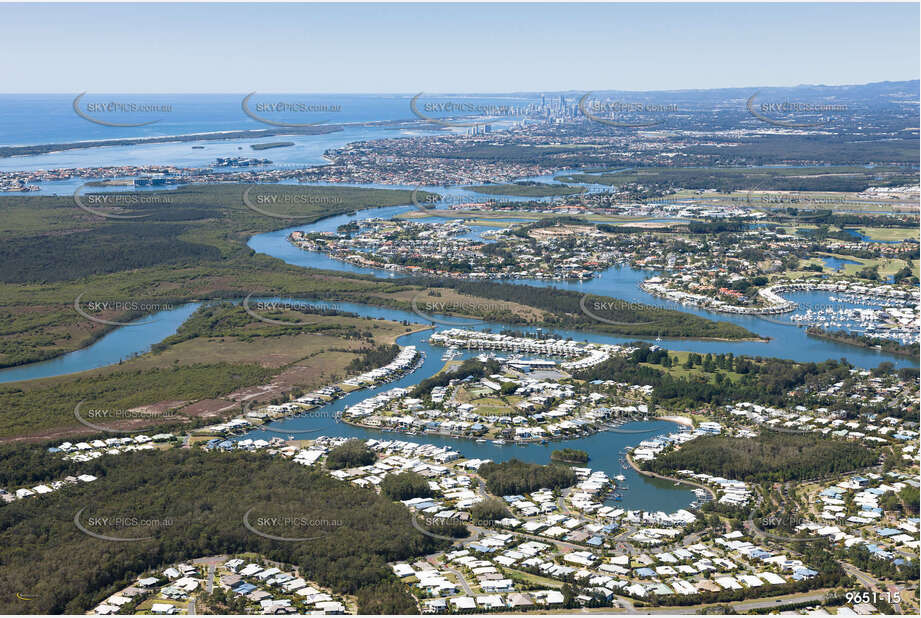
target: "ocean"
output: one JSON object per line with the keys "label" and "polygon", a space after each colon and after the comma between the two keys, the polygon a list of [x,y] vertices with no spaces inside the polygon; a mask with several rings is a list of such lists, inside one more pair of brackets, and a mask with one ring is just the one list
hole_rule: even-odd
{"label": "ocean", "polygon": [[[206,167],[212,165],[217,157],[245,156],[271,159],[274,167],[300,167],[324,164],[323,152],[356,141],[452,131],[465,133],[467,127],[447,127],[432,123],[397,126],[390,124],[371,125],[362,123],[420,120],[409,107],[414,95],[286,95],[256,95],[248,101],[247,108],[253,115],[267,120],[291,123],[317,122],[342,126],[342,131],[312,135],[294,135],[111,146],[73,149],[0,158],[0,171],[27,171],[72,168],[155,165],[171,165],[183,167]],[[248,116],[241,108],[245,94],[127,95],[86,95],[77,106],[85,115],[108,122],[135,123],[156,120],[154,124],[130,127],[100,125],[76,114],[73,107],[76,94],[37,95],[0,95],[0,146],[21,146],[246,130],[261,130],[277,128]],[[519,109],[540,101],[519,97],[433,96],[425,95],[416,102],[418,112],[435,119],[452,115],[447,111],[426,111],[434,102],[462,108],[459,114],[474,117],[480,107]],[[152,106],[160,111],[93,112],[87,110],[108,103]],[[71,193],[80,182],[40,183],[43,195]],[[261,111],[260,106],[302,105],[319,106],[323,111]],[[295,142],[289,147],[257,151],[249,147],[254,144],[279,141]]]}
{"label": "ocean", "polygon": [[[245,114],[241,105],[246,94],[161,94],[151,95],[86,93],[77,106],[88,115],[105,122],[132,123],[156,121],[156,123],[137,127],[116,127],[97,124],[78,115],[73,108],[74,99],[81,93],[67,94],[0,94],[0,146],[11,146],[124,138],[132,138],[223,131],[272,128]],[[294,123],[318,123],[335,124],[418,119],[409,108],[414,95],[370,94],[317,94],[256,94],[246,105],[254,115],[270,120]],[[539,98],[424,94],[417,102],[417,109],[431,117],[447,116],[448,112],[431,111],[431,104],[503,106],[522,106],[539,103]],[[107,107],[114,103],[114,110],[121,110],[123,105],[147,105],[160,108],[156,111],[86,111],[90,105]],[[259,111],[260,106],[280,106],[282,111]],[[320,107],[319,111],[298,111],[299,105]],[[452,113],[468,114],[467,108]]]}

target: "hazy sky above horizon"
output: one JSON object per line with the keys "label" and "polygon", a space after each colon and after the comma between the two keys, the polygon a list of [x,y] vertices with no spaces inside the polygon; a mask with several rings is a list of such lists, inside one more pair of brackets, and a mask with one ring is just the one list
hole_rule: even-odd
{"label": "hazy sky above horizon", "polygon": [[69,4],[47,5],[0,4],[0,90],[5,93],[263,92],[332,93],[500,92],[580,90],[654,90],[818,84],[850,84],[919,78],[919,4],[674,4],[670,5],[532,4],[416,4],[262,5],[240,4]]}

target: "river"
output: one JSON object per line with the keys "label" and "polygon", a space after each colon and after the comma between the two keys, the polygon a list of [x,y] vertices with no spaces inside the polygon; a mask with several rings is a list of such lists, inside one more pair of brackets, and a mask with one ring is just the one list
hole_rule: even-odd
{"label": "river", "polygon": [[[335,421],[334,414],[376,393],[398,387],[410,387],[438,372],[445,365],[441,358],[444,350],[428,344],[432,329],[406,334],[397,339],[399,346],[414,345],[426,358],[415,370],[395,381],[369,389],[357,390],[307,415],[282,420],[267,424],[269,428],[250,432],[235,439],[252,438],[293,437],[309,439],[320,435],[362,438],[397,439],[452,446],[465,457],[503,461],[514,457],[528,462],[548,463],[552,450],[562,443],[554,442],[546,446],[535,444],[508,444],[504,446],[436,435],[414,436],[366,429]],[[671,512],[688,506],[696,496],[686,488],[675,487],[670,482],[644,477],[620,461],[625,448],[651,437],[675,431],[679,428],[672,422],[653,420],[629,423],[616,430],[602,432],[588,437],[566,441],[565,446],[586,450],[593,457],[587,466],[605,471],[609,476],[623,474],[627,480],[618,483],[621,500],[608,499],[610,504],[626,508]],[[68,374],[113,364],[149,350],[150,346],[172,334],[202,303],[189,303],[172,309],[154,314],[131,325],[118,328],[86,348],[51,360],[0,371],[0,383]],[[412,312],[353,303],[334,303],[336,309],[361,315],[368,318],[417,323],[426,323],[421,317]],[[306,305],[321,304],[296,299],[263,297],[250,299],[251,307],[261,301]],[[480,330],[500,330],[503,324],[479,322],[465,327]],[[592,341],[613,343],[622,340],[601,335],[589,335]],[[477,352],[463,352],[457,359],[474,357]],[[452,317],[433,315],[437,319],[451,322]],[[436,325],[435,330],[447,329],[448,325]],[[565,337],[569,330],[557,334]]]}
{"label": "river", "polygon": [[[513,457],[536,463],[547,463],[554,446],[508,444],[503,446],[435,435],[420,437],[370,430],[335,421],[334,414],[377,392],[396,387],[409,387],[434,374],[443,366],[441,349],[428,344],[431,329],[404,335],[397,340],[400,345],[413,345],[426,354],[425,361],[414,371],[391,383],[354,392],[308,415],[273,422],[264,429],[247,433],[246,438],[266,438],[289,435],[308,438],[320,435],[386,439],[403,439],[452,446],[464,456],[502,461]],[[629,508],[668,512],[687,507],[694,499],[693,492],[668,482],[641,476],[621,460],[625,448],[653,436],[675,431],[678,426],[666,421],[632,422],[615,431],[608,431],[566,442],[566,446],[586,450],[593,457],[587,466],[606,472],[609,476],[623,474],[626,480],[620,483],[622,499],[611,504]],[[136,321],[135,325],[120,327],[86,348],[55,359],[0,371],[0,383],[62,375],[113,364],[149,350],[150,346],[172,334],[202,303],[189,303]],[[799,360],[819,360],[845,355],[853,362],[872,360],[864,366],[873,366],[887,356],[879,354],[860,354],[863,350],[806,338],[797,327],[767,321],[752,317],[727,316],[756,332],[774,337],[770,343],[680,340],[673,347],[702,353],[731,351],[735,353],[789,357]],[[321,254],[299,250],[286,240],[293,229],[334,230],[343,223],[361,217],[390,217],[406,211],[409,207],[388,207],[325,219],[309,226],[300,226],[253,236],[249,243],[250,248],[300,266],[381,275],[377,270],[357,268]],[[530,281],[525,283],[582,290],[663,306],[668,305],[642,292],[636,285],[650,273],[626,267],[611,268],[596,280],[580,283]],[[370,318],[417,323],[430,323],[417,313],[352,303],[336,303],[336,308]],[[552,336],[603,343],[623,343],[637,339],[563,329],[548,332]],[[460,320],[465,328],[501,330],[504,324]],[[797,335],[809,343],[808,349],[789,345],[789,338]],[[308,301],[279,298],[266,298],[257,300],[312,304]],[[446,322],[459,321],[446,316],[431,316]],[[451,326],[433,324],[435,331]],[[903,367],[911,364],[905,359],[897,359]],[[468,358],[475,353],[467,352],[460,358]]]}
{"label": "river", "polygon": [[[562,446],[562,442],[552,442],[547,445],[478,443],[473,440],[428,434],[419,436],[361,428],[335,420],[335,414],[377,393],[400,387],[408,388],[437,373],[444,365],[442,358],[445,349],[430,345],[428,340],[433,331],[425,330],[401,336],[397,341],[400,346],[413,345],[425,355],[425,360],[416,370],[392,382],[368,389],[357,390],[306,415],[273,422],[267,425],[268,429],[252,431],[234,440],[293,436],[297,438],[310,439],[321,435],[406,441],[451,446],[465,457],[503,461],[514,457],[527,462],[549,463],[551,451]],[[622,473],[627,479],[617,485],[622,488],[622,501],[609,500],[610,504],[627,508],[671,512],[688,506],[696,496],[685,487],[674,487],[673,483],[644,477],[620,461],[625,449],[651,437],[677,431],[680,426],[668,421],[652,420],[628,423],[616,430],[598,433],[588,437],[565,441],[565,446],[585,450],[592,458],[586,466],[605,471],[610,477]],[[336,303],[336,309],[362,314],[367,317],[422,322],[419,317],[409,312],[350,303]],[[499,324],[481,323],[466,327],[479,330],[502,328]],[[479,353],[465,350],[456,360],[474,357]],[[264,301],[293,302],[289,299],[274,298]],[[436,326],[435,330],[443,330],[449,326]]]}
{"label": "river", "polygon": [[[525,280],[510,280],[514,283],[557,288],[602,295],[691,313],[711,319],[733,322],[771,340],[766,342],[744,341],[739,342],[666,339],[662,344],[671,349],[702,353],[726,353],[786,358],[804,362],[820,362],[828,359],[845,358],[857,367],[872,368],[886,360],[898,367],[917,367],[917,359],[894,356],[880,351],[849,346],[807,336],[804,329],[789,322],[787,318],[719,314],[697,308],[681,306],[652,296],[639,288],[639,282],[655,273],[619,265],[609,269],[594,279],[580,282]],[[154,344],[173,334],[200,304],[189,303],[147,317],[113,331],[87,347],[54,359],[0,370],[0,383],[64,375],[111,365],[147,351]],[[301,250],[287,241],[287,237],[293,230],[330,231],[347,222],[370,217],[388,218],[413,209],[409,205],[362,210],[355,214],[330,217],[309,225],[301,225],[252,236],[248,243],[249,248],[297,266],[373,275],[390,279],[401,275],[374,269],[354,266],[319,253]],[[575,339],[605,343],[622,343],[643,338],[605,335],[583,331],[557,329],[558,335]],[[356,312],[369,317],[381,317],[375,307],[354,305]],[[809,306],[818,306],[827,295],[807,292]],[[413,313],[401,312],[401,319],[422,323],[424,318]],[[505,325],[488,323],[490,328],[501,329]],[[850,303],[839,303],[843,309]]]}
{"label": "river", "polygon": [[[654,273],[623,266],[610,268],[592,281],[576,282],[514,280],[515,283],[587,292],[684,311],[708,318],[736,323],[762,336],[771,338],[769,342],[737,342],[678,340],[665,342],[666,347],[703,353],[710,352],[782,357],[802,361],[817,361],[844,357],[857,366],[874,367],[886,359],[898,366],[917,366],[917,361],[807,337],[801,328],[755,316],[724,315],[674,304],[648,295],[637,284]],[[333,414],[377,392],[400,386],[410,386],[438,371],[443,365],[441,350],[428,345],[429,330],[400,336],[399,345],[414,345],[426,354],[425,360],[416,370],[394,382],[371,389],[358,390],[312,414],[271,423],[268,430],[251,431],[246,438],[267,438],[287,433],[309,437],[320,435],[409,440],[452,446],[464,456],[502,461],[514,457],[534,463],[547,463],[554,445],[499,445],[431,435],[416,438],[395,433],[381,433],[334,421]],[[65,375],[116,364],[149,350],[151,346],[174,333],[202,303],[194,301],[153,315],[112,331],[89,346],[54,359],[0,370],[0,383]],[[688,489],[676,487],[671,483],[641,476],[620,460],[625,448],[649,437],[675,431],[678,426],[666,421],[632,422],[616,430],[566,442],[566,446],[586,450],[593,457],[587,465],[611,475],[623,474],[627,479],[617,485],[628,488],[618,506],[652,511],[673,511],[687,506],[695,497]],[[202,143],[206,147],[193,149],[188,142],[68,151],[18,158],[0,163],[0,169],[30,169],[74,166],[170,164],[192,166],[208,165],[217,156],[237,156],[253,139]],[[388,218],[413,209],[407,206],[363,210],[358,213],[326,218],[306,227],[302,225],[253,236],[247,244],[254,250],[298,266],[367,274],[388,278],[401,275],[355,266],[295,247],[286,238],[294,230],[333,231],[345,222],[371,217]],[[322,153],[328,148],[373,137],[396,137],[412,134],[393,127],[347,127],[343,132],[318,136],[285,138],[295,142],[293,147],[270,152],[274,167],[323,164]],[[423,317],[409,312],[341,302],[340,308],[366,317],[424,323]],[[461,187],[424,188],[441,192],[447,202],[475,199],[526,200],[530,198],[479,195]],[[638,339],[567,330],[555,330],[553,336],[605,343],[621,343]],[[44,185],[45,193],[69,194],[84,181],[74,180]],[[478,321],[468,328],[500,330],[504,325]],[[489,227],[472,226],[470,237],[477,237]],[[556,182],[551,175],[524,180]],[[605,189],[599,185],[586,185],[590,192]],[[383,185],[362,185],[383,188],[397,188]]]}
{"label": "river", "polygon": [[[705,318],[735,323],[763,337],[770,341],[701,341],[665,338],[666,348],[704,353],[726,353],[785,358],[803,362],[820,362],[830,359],[845,358],[857,367],[874,368],[884,361],[892,362],[897,367],[918,367],[917,359],[894,356],[875,350],[840,344],[807,336],[804,329],[790,323],[788,319],[766,316],[724,314],[681,305],[652,296],[639,287],[639,283],[657,273],[626,266],[616,266],[606,270],[599,276],[587,281],[505,280],[511,283],[570,290],[606,296],[691,313]],[[364,210],[354,214],[330,217],[309,225],[300,225],[253,236],[247,244],[252,250],[281,259],[290,265],[372,275],[389,278],[402,276],[397,273],[352,265],[317,252],[310,252],[297,248],[287,241],[287,236],[296,229],[311,232],[335,232],[339,226],[352,221],[374,217],[389,218],[414,209],[408,205]],[[619,343],[643,338],[603,336],[581,331],[557,330],[573,339]],[[819,293],[814,293],[813,304],[819,301]],[[849,303],[840,303],[841,308],[849,307]]]}

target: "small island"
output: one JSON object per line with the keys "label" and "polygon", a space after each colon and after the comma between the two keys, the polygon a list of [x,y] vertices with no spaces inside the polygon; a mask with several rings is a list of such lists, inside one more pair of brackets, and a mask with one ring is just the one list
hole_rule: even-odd
{"label": "small island", "polygon": [[258,151],[276,148],[288,147],[294,145],[294,142],[290,141],[279,141],[277,142],[273,142],[253,144],[251,146],[252,149]]}
{"label": "small island", "polygon": [[282,135],[316,135],[340,131],[341,127],[325,125],[319,126],[285,128],[253,129],[230,131],[217,131],[202,133],[109,139],[13,146],[0,146],[0,158],[43,154],[68,150],[113,146],[128,146],[161,143],[209,141],[260,138]]}
{"label": "small island", "polygon": [[562,449],[554,450],[551,455],[551,460],[556,462],[578,464],[586,464],[589,460],[589,456],[586,451],[570,448],[564,448]]}

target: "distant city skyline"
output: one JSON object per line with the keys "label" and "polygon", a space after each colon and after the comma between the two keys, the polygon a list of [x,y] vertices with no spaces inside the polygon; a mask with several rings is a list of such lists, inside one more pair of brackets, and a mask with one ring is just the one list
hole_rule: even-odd
{"label": "distant city skyline", "polygon": [[406,94],[421,92],[493,93],[619,90],[647,91],[811,85],[842,85],[919,79],[919,4],[827,4],[577,4],[340,4],[336,5],[256,4],[0,4],[0,50],[9,61],[0,65],[0,89],[4,93],[236,93],[240,92],[283,93]]}

